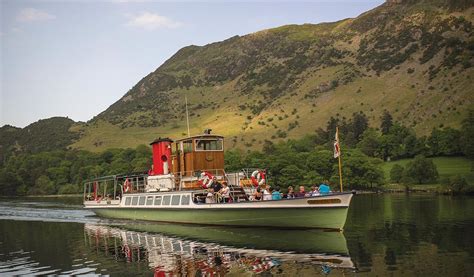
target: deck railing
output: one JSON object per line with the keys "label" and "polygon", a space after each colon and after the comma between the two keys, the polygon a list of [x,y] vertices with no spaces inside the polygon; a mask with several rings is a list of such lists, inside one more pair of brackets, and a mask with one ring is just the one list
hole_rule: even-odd
{"label": "deck railing", "polygon": [[84,183],[84,194],[83,196],[85,201],[90,200],[88,201],[94,200],[96,201],[107,198],[108,199],[120,199],[125,192],[124,189],[125,183],[128,182],[130,186],[130,192],[144,192],[145,190],[148,174],[138,173],[133,173],[131,174],[117,175],[113,175],[105,176],[89,180]]}

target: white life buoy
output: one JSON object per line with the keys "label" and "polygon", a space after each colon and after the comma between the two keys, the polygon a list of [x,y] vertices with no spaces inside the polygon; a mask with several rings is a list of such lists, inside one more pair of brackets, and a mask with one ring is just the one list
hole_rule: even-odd
{"label": "white life buoy", "polygon": [[205,188],[209,188],[213,181],[214,176],[210,173],[205,171],[203,172],[202,172],[198,181],[198,182],[201,186],[201,187]]}
{"label": "white life buoy", "polygon": [[251,178],[251,180],[254,186],[260,186],[264,184],[265,184],[265,172],[260,170],[256,170],[252,173]]}

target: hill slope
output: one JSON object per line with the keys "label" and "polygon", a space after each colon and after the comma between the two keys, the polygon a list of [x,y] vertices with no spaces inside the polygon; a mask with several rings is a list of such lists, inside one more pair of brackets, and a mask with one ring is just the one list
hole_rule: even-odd
{"label": "hill slope", "polygon": [[66,149],[68,145],[72,144],[75,140],[79,138],[80,134],[72,130],[73,125],[79,125],[69,118],[61,117],[52,117],[52,118],[41,120],[31,124],[22,129],[6,125],[0,128],[0,165],[4,161],[4,157],[7,153],[18,152],[23,152],[34,153],[44,151],[49,151],[61,149]]}
{"label": "hill slope", "polygon": [[197,133],[208,127],[230,138],[227,142],[230,147],[260,147],[264,139],[276,140],[288,137],[298,137],[325,125],[330,116],[349,117],[355,112],[364,111],[376,126],[384,109],[390,111],[395,119],[423,134],[440,125],[458,127],[466,111],[473,103],[474,89],[472,85],[474,57],[473,16],[473,1],[414,1],[392,0],[355,18],[332,23],[283,26],[203,46],[189,46],[180,50],[159,68],[142,79],[120,99],[86,125],[77,128],[85,135],[72,146],[92,150],[100,150],[110,147],[125,147],[148,142],[158,136],[181,137],[186,130],[184,96],[188,98],[192,133]]}

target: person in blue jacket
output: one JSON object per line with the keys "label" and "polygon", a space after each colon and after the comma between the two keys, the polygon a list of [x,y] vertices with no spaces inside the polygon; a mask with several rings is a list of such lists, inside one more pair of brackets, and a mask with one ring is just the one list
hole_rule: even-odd
{"label": "person in blue jacket", "polygon": [[329,188],[328,182],[326,179],[325,181],[321,183],[319,187],[319,191],[321,195],[329,194],[331,191],[330,186]]}
{"label": "person in blue jacket", "polygon": [[272,200],[278,200],[282,199],[280,191],[280,187],[278,186],[274,189],[276,190],[272,192]]}

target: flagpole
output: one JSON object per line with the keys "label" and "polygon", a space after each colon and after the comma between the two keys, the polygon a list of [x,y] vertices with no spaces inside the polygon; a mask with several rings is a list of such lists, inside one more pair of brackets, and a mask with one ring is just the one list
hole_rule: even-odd
{"label": "flagpole", "polygon": [[188,106],[187,102],[187,98],[185,95],[185,101],[186,113],[187,123],[187,127],[188,137],[190,137],[190,133],[189,120]]}
{"label": "flagpole", "polygon": [[339,151],[338,160],[339,168],[340,186],[340,191],[343,192],[342,174],[341,156],[341,149],[339,141],[338,130],[338,126],[336,126],[336,139],[339,147]]}

